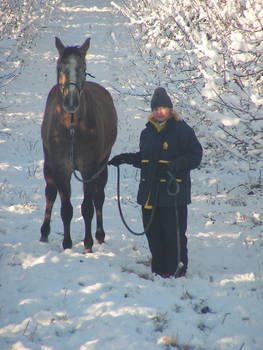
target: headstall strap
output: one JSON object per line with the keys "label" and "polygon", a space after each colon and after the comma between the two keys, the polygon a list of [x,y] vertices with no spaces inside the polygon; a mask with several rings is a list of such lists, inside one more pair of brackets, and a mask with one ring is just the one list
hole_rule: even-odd
{"label": "headstall strap", "polygon": [[93,78],[95,78],[95,76],[90,73],[86,72],[85,74]]}

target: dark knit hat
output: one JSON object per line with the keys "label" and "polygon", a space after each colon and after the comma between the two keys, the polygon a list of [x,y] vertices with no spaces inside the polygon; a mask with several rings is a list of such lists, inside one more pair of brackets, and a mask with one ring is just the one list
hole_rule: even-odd
{"label": "dark knit hat", "polygon": [[170,98],[167,93],[165,89],[161,87],[159,87],[155,89],[155,90],[151,100],[151,109],[153,110],[159,107],[166,107],[173,108],[173,105]]}

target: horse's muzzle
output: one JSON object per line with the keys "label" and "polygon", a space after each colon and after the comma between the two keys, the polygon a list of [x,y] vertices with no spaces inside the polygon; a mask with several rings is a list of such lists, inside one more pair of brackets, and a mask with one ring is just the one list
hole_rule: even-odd
{"label": "horse's muzzle", "polygon": [[62,91],[63,101],[63,109],[68,113],[73,113],[77,112],[78,109],[80,104],[80,97],[81,91],[76,83],[70,82],[71,83],[67,83],[60,87],[61,93]]}

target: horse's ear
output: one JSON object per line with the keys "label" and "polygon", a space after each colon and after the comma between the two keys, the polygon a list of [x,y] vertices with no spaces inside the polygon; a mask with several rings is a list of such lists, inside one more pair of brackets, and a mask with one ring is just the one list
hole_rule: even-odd
{"label": "horse's ear", "polygon": [[55,44],[60,56],[62,56],[62,55],[64,51],[65,47],[61,41],[58,37],[55,37]]}
{"label": "horse's ear", "polygon": [[90,44],[90,38],[87,38],[85,42],[84,42],[80,48],[82,54],[85,58],[88,48],[89,50]]}

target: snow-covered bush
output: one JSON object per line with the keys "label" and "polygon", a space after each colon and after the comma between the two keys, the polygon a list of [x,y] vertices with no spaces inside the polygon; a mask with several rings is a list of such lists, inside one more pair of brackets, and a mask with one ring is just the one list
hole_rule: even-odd
{"label": "snow-covered bush", "polygon": [[[53,10],[55,4],[60,1],[54,0],[2,0],[0,6],[1,23],[0,24],[0,40],[4,39],[12,39],[19,40],[23,37],[27,42],[33,38],[36,34],[33,29],[39,29],[38,24],[46,18],[49,13]],[[29,37],[26,35],[30,31]]]}
{"label": "snow-covered bush", "polygon": [[146,84],[147,80],[154,80],[155,85],[159,83],[165,86],[175,96],[182,107],[197,116],[212,127],[214,137],[229,150],[233,150],[257,168],[262,167],[263,163],[263,16],[263,0],[213,0],[209,1],[197,0],[130,0],[123,2],[123,13],[130,18],[132,31],[138,50],[148,65],[150,73],[147,78],[143,77],[142,84]]}
{"label": "snow-covered bush", "polygon": [[0,88],[17,75],[21,71],[23,62],[23,51],[31,46],[37,36],[38,31],[45,23],[48,19],[56,4],[60,2],[59,0],[1,0],[0,5],[0,48],[1,52],[0,65]]}

